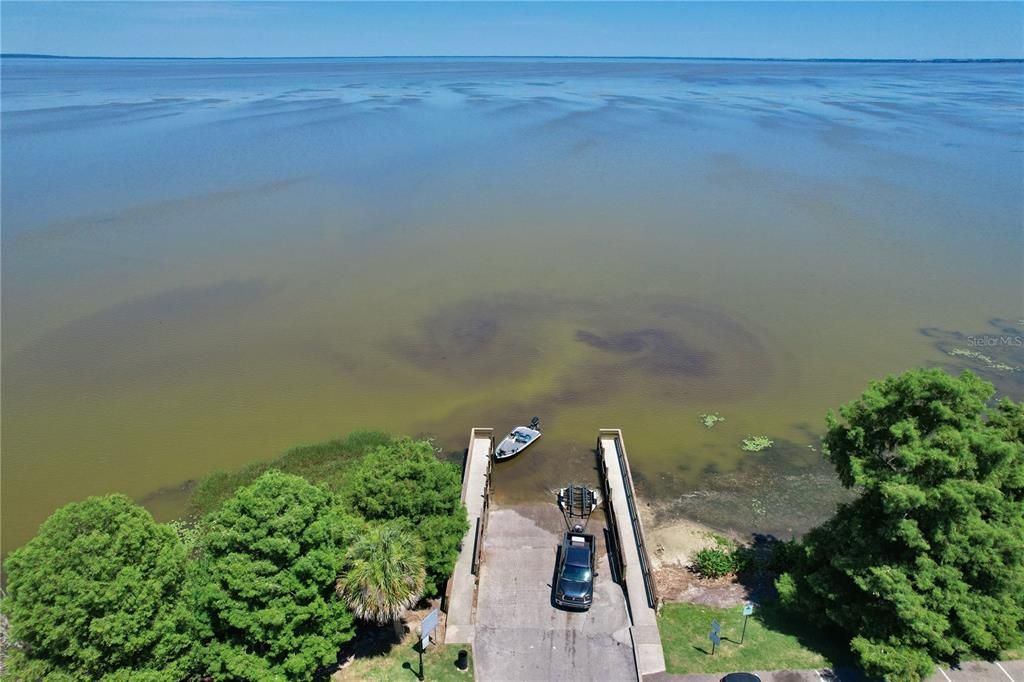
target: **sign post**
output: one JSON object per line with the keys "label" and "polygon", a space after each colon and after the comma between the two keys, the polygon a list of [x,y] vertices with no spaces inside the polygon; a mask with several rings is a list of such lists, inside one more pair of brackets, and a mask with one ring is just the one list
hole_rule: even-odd
{"label": "sign post", "polygon": [[420,627],[420,640],[418,649],[419,657],[419,680],[424,681],[423,654],[429,644],[431,635],[438,626],[439,617],[439,613],[437,609],[433,609],[423,620]]}
{"label": "sign post", "polygon": [[438,625],[439,619],[439,611],[434,609],[422,620],[420,628],[421,649],[425,650],[428,645],[431,636]]}
{"label": "sign post", "polygon": [[742,645],[745,638],[745,632],[748,618],[753,612],[753,604],[748,602],[744,605],[743,612],[744,618],[743,627],[741,635],[741,640],[740,644]]}
{"label": "sign post", "polygon": [[720,645],[720,624],[717,620],[713,620],[711,624],[711,631],[709,634],[709,638],[712,643],[712,650],[711,655],[714,656],[717,646]]}

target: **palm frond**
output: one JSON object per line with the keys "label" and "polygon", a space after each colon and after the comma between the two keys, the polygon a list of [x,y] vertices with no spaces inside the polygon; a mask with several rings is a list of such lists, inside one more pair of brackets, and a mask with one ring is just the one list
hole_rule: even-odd
{"label": "palm frond", "polygon": [[425,562],[416,537],[394,526],[384,525],[372,528],[355,543],[348,552],[345,570],[336,583],[337,593],[360,619],[381,624],[395,621],[406,610],[418,602],[423,592],[425,577]]}

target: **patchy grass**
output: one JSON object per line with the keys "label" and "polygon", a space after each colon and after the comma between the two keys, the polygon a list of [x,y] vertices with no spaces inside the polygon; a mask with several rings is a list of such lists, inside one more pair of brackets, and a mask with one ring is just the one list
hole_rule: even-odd
{"label": "patchy grass", "polygon": [[[394,646],[387,653],[374,656],[358,657],[334,675],[332,679],[341,682],[353,681],[380,682],[414,682],[418,680],[419,664],[418,642],[408,637],[403,644]],[[471,682],[474,677],[471,649],[468,645],[450,645],[440,644],[429,646],[423,655],[424,679],[433,682]],[[470,654],[468,671],[461,672],[454,666],[460,649],[465,649]]]}
{"label": "patchy grass", "polygon": [[237,471],[221,471],[211,474],[200,481],[193,492],[189,501],[190,515],[200,517],[216,509],[239,488],[251,483],[267,470],[274,469],[301,476],[315,485],[324,485],[332,490],[337,490],[343,483],[353,464],[371,450],[391,442],[392,438],[389,434],[375,431],[355,431],[345,438],[295,447],[275,459],[252,463]]}
{"label": "patchy grass", "polygon": [[[749,619],[743,645],[739,644],[743,625],[742,606],[725,609],[682,603],[669,603],[664,606],[659,622],[668,673],[710,673],[739,671],[818,668],[853,664],[852,656],[841,637],[833,636],[805,623],[797,622],[770,605],[756,610]],[[712,657],[709,636],[711,620],[718,620],[721,625],[721,643]]]}

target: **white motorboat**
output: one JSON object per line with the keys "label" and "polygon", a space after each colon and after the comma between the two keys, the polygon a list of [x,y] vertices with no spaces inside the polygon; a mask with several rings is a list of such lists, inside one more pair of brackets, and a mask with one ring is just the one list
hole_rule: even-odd
{"label": "white motorboat", "polygon": [[502,460],[510,458],[521,452],[539,439],[543,433],[539,430],[540,422],[539,418],[534,417],[529,426],[516,426],[498,445],[494,454],[495,460]]}

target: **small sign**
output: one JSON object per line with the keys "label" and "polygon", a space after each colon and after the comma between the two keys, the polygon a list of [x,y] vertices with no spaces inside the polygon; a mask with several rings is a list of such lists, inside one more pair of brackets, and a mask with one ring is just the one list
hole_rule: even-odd
{"label": "small sign", "polygon": [[752,615],[754,608],[752,603],[748,603],[744,605],[743,612],[743,616],[748,616]]}
{"label": "small sign", "polygon": [[720,645],[720,637],[718,633],[713,631],[709,634],[709,638],[712,643],[716,647]]}
{"label": "small sign", "polygon": [[717,620],[713,620],[711,624],[711,631],[717,635],[720,631],[721,627],[719,622]]}
{"label": "small sign", "polygon": [[439,618],[439,611],[435,608],[425,617],[421,623],[420,631],[421,643],[421,649],[425,650],[429,643],[430,637],[438,626]]}

